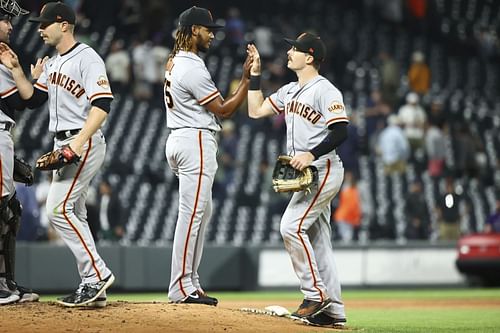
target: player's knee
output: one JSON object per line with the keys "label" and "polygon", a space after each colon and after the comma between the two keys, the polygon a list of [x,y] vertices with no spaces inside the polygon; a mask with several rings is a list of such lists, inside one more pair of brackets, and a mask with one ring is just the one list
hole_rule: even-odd
{"label": "player's knee", "polygon": [[6,230],[11,230],[15,236],[19,228],[22,209],[22,207],[15,194],[11,198],[6,197],[0,198],[0,230],[2,230],[2,234],[4,234]]}
{"label": "player's knee", "polygon": [[287,223],[283,223],[283,220],[282,223],[280,225],[280,232],[284,240],[291,238],[297,237],[297,228],[293,225]]}
{"label": "player's knee", "polygon": [[51,204],[47,203],[45,208],[46,210],[46,214],[49,220],[52,221],[57,218],[63,216],[63,210],[61,205],[59,205]]}

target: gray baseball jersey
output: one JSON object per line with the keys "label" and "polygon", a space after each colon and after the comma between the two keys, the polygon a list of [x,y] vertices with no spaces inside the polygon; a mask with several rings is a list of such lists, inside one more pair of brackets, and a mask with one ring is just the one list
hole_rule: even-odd
{"label": "gray baseball jersey", "polygon": [[95,99],[102,98],[113,98],[108,80],[104,63],[101,57],[89,46],[82,43],[78,43],[70,50],[62,55],[57,55],[49,59],[46,63],[42,74],[35,84],[35,87],[49,94],[49,110],[50,116],[49,131],[56,132],[82,128],[85,122],[92,103]]}
{"label": "gray baseball jersey", "polygon": [[205,109],[205,105],[220,96],[203,61],[195,53],[180,51],[173,59],[165,74],[165,99],[167,119],[167,126],[172,129],[166,143],[166,155],[168,163],[173,172],[179,177],[179,212],[174,237],[171,271],[171,277],[168,295],[172,301],[181,301],[197,290],[202,290],[199,279],[198,270],[202,254],[206,227],[211,216],[212,208],[212,187],[217,167],[216,153],[217,149],[217,142],[215,136],[215,131],[219,131],[220,127],[214,114]]}
{"label": "gray baseball jersey", "polygon": [[[301,289],[305,299],[321,302],[329,298],[332,302],[325,312],[336,318],[345,318],[345,311],[341,296],[341,290],[332,248],[330,220],[331,216],[331,202],[341,187],[344,171],[339,157],[333,151],[318,158],[313,164],[318,170],[318,186],[309,194],[302,192],[294,193],[282,217],[280,229],[287,250],[291,258],[294,269],[300,281]],[[323,77],[319,75],[300,88],[298,82],[289,83],[270,96],[269,100],[276,113],[285,112],[287,131],[287,153],[292,156],[309,151],[321,142],[328,134],[328,126],[338,122],[348,122],[341,93],[336,87]]]}
{"label": "gray baseball jersey", "polygon": [[1,175],[0,198],[13,195],[15,192],[13,177],[14,144],[10,130],[15,125],[14,116],[14,110],[8,107],[5,102],[6,99],[18,92],[18,90],[11,73],[3,64],[0,64],[0,97],[2,101],[0,104],[0,157]]}
{"label": "gray baseball jersey", "polygon": [[[75,256],[82,283],[96,282],[107,278],[111,273],[97,252],[94,240],[90,231],[87,220],[85,203],[90,182],[99,170],[104,160],[106,145],[102,132],[98,130],[86,143],[79,163],[66,166],[54,173],[47,200],[46,208],[49,219]],[[103,60],[94,50],[87,45],[78,42],[74,47],[64,54],[54,56],[46,62],[43,73],[35,84],[36,88],[48,93],[48,103],[50,118],[49,131],[56,132],[54,150],[65,144],[69,144],[77,133],[83,126],[91,108],[91,102],[98,98],[113,98],[109,85]]]}
{"label": "gray baseball jersey", "polygon": [[174,60],[173,68],[165,73],[165,101],[167,112],[167,127],[173,129],[186,128],[186,127],[207,129],[219,131],[221,128],[215,115],[205,109],[205,105],[221,95],[214,83],[202,59],[197,55],[191,52],[179,51]]}

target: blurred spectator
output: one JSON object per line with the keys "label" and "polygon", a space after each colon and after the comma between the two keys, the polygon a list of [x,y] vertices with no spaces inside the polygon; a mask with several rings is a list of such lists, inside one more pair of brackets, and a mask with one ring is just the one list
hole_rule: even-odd
{"label": "blurred spectator", "polygon": [[400,83],[400,69],[399,65],[391,56],[388,52],[383,51],[379,53],[379,70],[381,78],[381,86],[382,100],[388,104],[394,109],[398,103],[398,97],[397,93]]}
{"label": "blurred spectator", "polygon": [[[132,55],[132,59],[134,79],[134,96],[138,99],[143,100],[147,100],[151,99],[153,94],[152,87],[156,79],[158,72],[155,72],[156,68],[152,50],[152,44],[150,41],[142,42],[138,40],[133,41]],[[164,74],[164,68],[160,72]]]}
{"label": "blurred spectator", "polygon": [[454,179],[448,176],[445,180],[445,191],[438,199],[436,209],[438,218],[439,234],[439,240],[457,240],[460,236],[460,227],[462,215],[461,210],[462,198],[460,194],[456,191]]}
{"label": "blurred spectator", "polygon": [[409,69],[408,74],[409,86],[412,91],[417,93],[422,96],[428,93],[430,88],[431,78],[431,72],[429,66],[425,62],[425,58],[424,54],[420,51],[415,51],[412,56],[412,62]]}
{"label": "blurred spectator", "polygon": [[492,29],[483,26],[479,30],[479,32],[476,38],[478,45],[478,52],[480,57],[482,61],[489,62],[494,56],[498,55],[499,51],[500,44],[495,31]]}
{"label": "blurred spectator", "polygon": [[426,154],[428,159],[427,171],[431,177],[437,177],[441,176],[444,170],[445,165],[446,151],[446,139],[444,134],[441,128],[436,125],[432,124],[428,127],[426,134],[425,139]]}
{"label": "blurred spectator", "polygon": [[429,111],[427,115],[428,122],[430,125],[434,125],[442,129],[445,124],[446,124],[446,116],[444,112],[444,107],[443,103],[442,98],[438,97],[436,97],[432,99]]}
{"label": "blurred spectator", "polygon": [[261,57],[263,61],[273,56],[274,54],[274,48],[272,40],[272,31],[270,27],[266,26],[256,26],[253,32],[254,36],[255,44],[259,51]]}
{"label": "blurred spectator", "polygon": [[36,241],[45,238],[46,230],[41,226],[40,219],[40,212],[36,197],[35,191],[33,187],[18,183],[15,183],[16,195],[22,206],[22,211],[20,228],[16,237],[17,240],[26,241]]}
{"label": "blurred spectator", "polygon": [[405,236],[407,239],[420,240],[428,239],[430,234],[429,225],[429,217],[426,203],[421,181],[420,180],[416,180],[411,184],[409,193],[406,198],[405,209],[405,214],[408,221],[405,232]]}
{"label": "blurred spectator", "polygon": [[112,91],[118,93],[127,93],[129,89],[131,77],[131,70],[130,57],[128,52],[123,49],[123,40],[116,40],[111,43],[110,53],[105,60],[106,68],[107,69]]}
{"label": "blurred spectator", "polygon": [[238,137],[235,130],[235,123],[231,120],[225,120],[222,124],[221,136],[219,146],[218,162],[219,168],[216,177],[216,181],[218,190],[213,192],[216,194],[222,194],[227,188],[227,186],[233,182],[234,174],[236,167],[236,158],[238,143]]}
{"label": "blurred spectator", "polygon": [[350,243],[359,230],[362,212],[361,211],[360,196],[354,175],[350,172],[346,170],[342,187],[339,196],[339,203],[334,215],[334,220],[338,227],[341,241],[345,243]]}
{"label": "blurred spectator", "polygon": [[498,197],[496,200],[496,208],[494,212],[488,217],[486,222],[484,231],[487,233],[500,233],[500,200]]}
{"label": "blurred spectator", "polygon": [[377,148],[381,156],[384,166],[385,171],[387,174],[400,173],[404,173],[406,170],[406,163],[410,153],[410,149],[408,141],[403,131],[400,126],[400,122],[397,115],[391,115],[388,119],[388,126],[381,131],[378,141],[378,146]]}
{"label": "blurred spectator", "polygon": [[169,55],[171,50],[160,43],[160,40],[155,40],[151,51],[152,55],[155,76],[153,80],[153,101],[163,103],[163,86],[165,78],[165,69],[166,61]]}
{"label": "blurred spectator", "polygon": [[427,26],[425,21],[427,14],[427,0],[406,0],[406,4],[408,9],[409,14],[408,20],[412,29],[413,29],[414,33],[425,33]]}
{"label": "blurred spectator", "polygon": [[240,10],[235,7],[229,7],[227,14],[227,19],[226,23],[225,28],[227,35],[226,40],[228,41],[230,48],[234,51],[246,42],[244,38],[245,30],[245,25],[244,21],[240,18]]}
{"label": "blurred spectator", "polygon": [[456,171],[457,177],[477,178],[479,171],[477,156],[482,155],[484,150],[481,143],[480,139],[473,135],[467,124],[460,124],[456,139]]}
{"label": "blurred spectator", "polygon": [[398,112],[399,119],[404,128],[405,134],[410,144],[412,154],[414,154],[424,146],[424,131],[426,120],[426,114],[419,102],[419,98],[416,93],[410,92],[406,98],[406,104],[401,107]]}
{"label": "blurred spectator", "polygon": [[125,231],[121,205],[118,196],[113,194],[113,190],[110,183],[106,181],[102,181],[99,185],[98,208],[98,214],[101,228],[100,235],[100,240],[116,241],[120,240],[125,235]]}
{"label": "blurred spectator", "polygon": [[350,121],[348,127],[348,136],[346,140],[336,149],[336,151],[341,159],[345,170],[351,172],[357,178],[359,178],[359,162],[358,160],[360,147],[360,136],[358,132],[357,119],[356,114],[353,113],[349,115]]}
{"label": "blurred spectator", "polygon": [[372,91],[368,100],[365,112],[366,130],[366,135],[369,140],[372,135],[376,132],[378,123],[381,119],[385,123],[387,117],[391,114],[392,110],[390,106],[383,100],[381,92],[378,90],[372,90]]}

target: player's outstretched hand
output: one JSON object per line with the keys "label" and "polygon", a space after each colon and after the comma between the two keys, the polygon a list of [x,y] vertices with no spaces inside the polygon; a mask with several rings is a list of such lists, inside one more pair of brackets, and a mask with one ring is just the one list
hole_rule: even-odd
{"label": "player's outstretched hand", "polygon": [[254,44],[249,44],[247,47],[247,51],[248,55],[252,57],[253,60],[251,69],[250,70],[250,74],[253,75],[257,76],[261,74],[261,65],[259,52]]}
{"label": "player's outstretched hand", "polygon": [[20,66],[20,64],[17,56],[11,49],[8,45],[2,42],[0,44],[0,62],[10,70]]}
{"label": "player's outstretched hand", "polygon": [[31,64],[30,69],[31,67],[31,75],[33,79],[37,80],[41,75],[45,64],[49,58],[50,57],[46,56],[43,59],[39,58],[38,58],[35,65]]}
{"label": "player's outstretched hand", "polygon": [[242,79],[250,79],[250,70],[252,66],[253,61],[252,56],[248,54],[243,65],[243,68]]}

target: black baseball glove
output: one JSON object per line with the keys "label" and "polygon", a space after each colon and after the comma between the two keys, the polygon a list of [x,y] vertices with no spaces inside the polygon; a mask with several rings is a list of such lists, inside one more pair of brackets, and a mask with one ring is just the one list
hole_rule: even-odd
{"label": "black baseball glove", "polygon": [[27,185],[27,186],[31,186],[34,182],[34,178],[33,171],[30,165],[23,160],[21,159],[16,156],[14,156],[14,165],[13,180],[16,182],[23,183]]}
{"label": "black baseball glove", "polygon": [[281,155],[277,159],[273,173],[273,189],[277,192],[294,192],[303,191],[310,192],[313,186],[317,185],[318,177],[318,173],[316,167],[312,166],[307,167],[300,171],[292,167],[290,164],[292,157]]}

